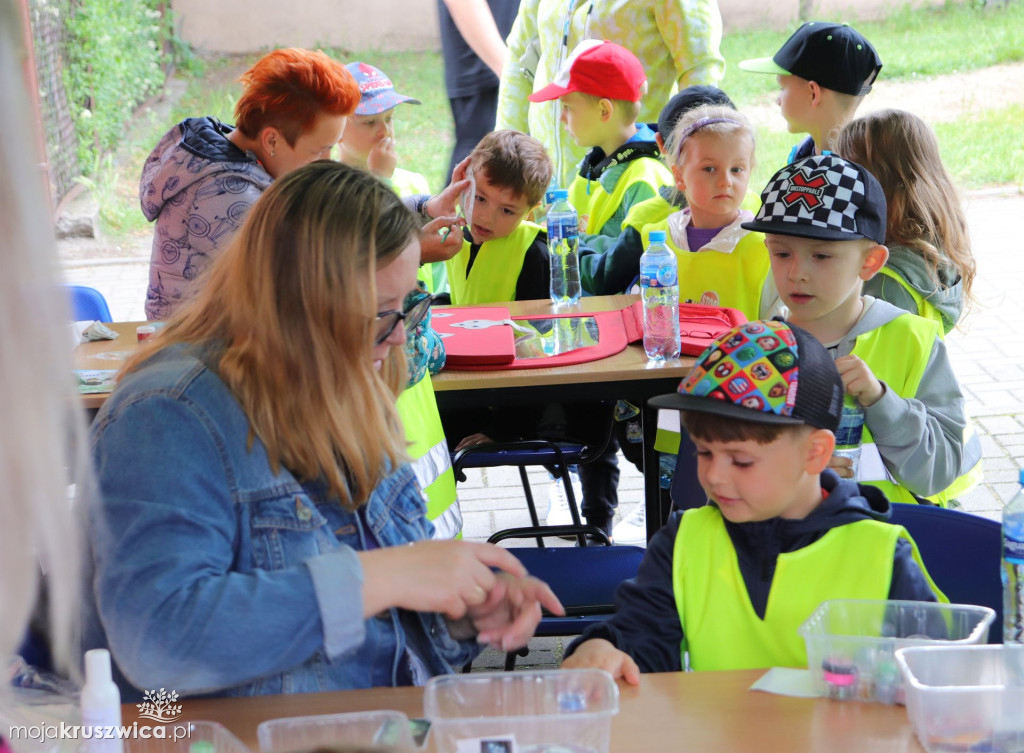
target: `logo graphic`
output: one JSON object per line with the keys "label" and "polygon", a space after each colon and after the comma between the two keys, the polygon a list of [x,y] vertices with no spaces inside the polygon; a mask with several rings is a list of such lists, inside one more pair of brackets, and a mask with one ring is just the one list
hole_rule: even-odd
{"label": "logo graphic", "polygon": [[175,705],[178,699],[178,694],[174,690],[167,692],[163,687],[158,690],[145,690],[143,703],[136,704],[139,711],[139,716],[164,724],[175,720],[182,712],[182,704]]}
{"label": "logo graphic", "polygon": [[787,206],[791,206],[801,201],[808,210],[814,210],[822,204],[822,198],[827,181],[825,176],[821,174],[814,178],[808,180],[803,174],[798,172],[792,176],[789,186],[789,190],[781,199]]}

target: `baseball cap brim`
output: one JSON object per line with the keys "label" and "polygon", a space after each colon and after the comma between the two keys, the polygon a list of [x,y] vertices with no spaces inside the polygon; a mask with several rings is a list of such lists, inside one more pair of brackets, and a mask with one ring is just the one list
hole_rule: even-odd
{"label": "baseball cap brim", "polygon": [[869,239],[867,236],[857,233],[822,227],[815,225],[793,222],[778,221],[774,222],[767,222],[755,220],[740,224],[743,229],[769,234],[791,236],[830,241],[843,241],[865,239]]}
{"label": "baseball cap brim", "polygon": [[551,83],[527,97],[530,102],[542,102],[554,100],[570,92],[569,88],[555,83]]}
{"label": "baseball cap brim", "polygon": [[655,396],[647,402],[653,408],[682,410],[705,413],[722,416],[755,423],[761,423],[781,425],[799,425],[805,423],[800,419],[768,412],[762,412],[713,398],[684,394],[678,392]]}
{"label": "baseball cap brim", "polygon": [[772,57],[764,57],[741,61],[738,65],[740,69],[751,72],[771,74],[774,75],[792,75],[791,73],[775,63]]}
{"label": "baseball cap brim", "polygon": [[357,115],[377,114],[391,109],[402,103],[419,105],[423,103],[420,100],[393,92],[382,92],[371,97],[366,97],[361,100],[355,111]]}

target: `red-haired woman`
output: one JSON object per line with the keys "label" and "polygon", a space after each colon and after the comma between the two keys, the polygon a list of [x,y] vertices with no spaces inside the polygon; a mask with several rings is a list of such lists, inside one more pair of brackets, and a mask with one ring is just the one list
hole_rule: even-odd
{"label": "red-haired woman", "polygon": [[140,185],[140,198],[143,214],[156,223],[152,249],[149,285],[145,307],[148,319],[166,319],[186,300],[194,295],[197,278],[234,235],[250,207],[274,179],[315,160],[327,158],[344,131],[346,119],[361,100],[358,85],[343,65],[321,52],[298,49],[279,49],[258,60],[240,79],[245,89],[235,108],[236,128],[209,117],[189,118],[169,129],[145,162]]}

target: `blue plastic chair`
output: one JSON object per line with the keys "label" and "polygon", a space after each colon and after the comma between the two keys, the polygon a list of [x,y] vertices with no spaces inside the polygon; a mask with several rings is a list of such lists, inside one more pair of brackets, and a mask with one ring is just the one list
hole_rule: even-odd
{"label": "blue plastic chair", "polygon": [[1003,612],[1001,572],[1001,525],[989,519],[955,510],[920,504],[894,503],[891,522],[903,525],[917,543],[922,559],[935,583],[953,603],[968,604],[990,607],[996,611],[996,618],[989,632],[989,643],[1002,643]]}
{"label": "blue plastic chair", "polygon": [[103,322],[112,322],[112,317],[108,305],[103,295],[96,289],[86,286],[67,284],[67,288],[71,297],[72,312],[74,321],[84,321],[93,320]]}

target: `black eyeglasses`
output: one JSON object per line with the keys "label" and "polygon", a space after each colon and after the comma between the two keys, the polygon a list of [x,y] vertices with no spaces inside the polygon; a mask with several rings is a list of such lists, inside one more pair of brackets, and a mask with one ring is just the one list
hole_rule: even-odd
{"label": "black eyeglasses", "polygon": [[433,299],[431,295],[427,295],[414,301],[402,311],[394,310],[377,313],[375,320],[375,346],[380,345],[391,335],[397,325],[404,320],[405,329],[408,334],[423,321],[427,314]]}

